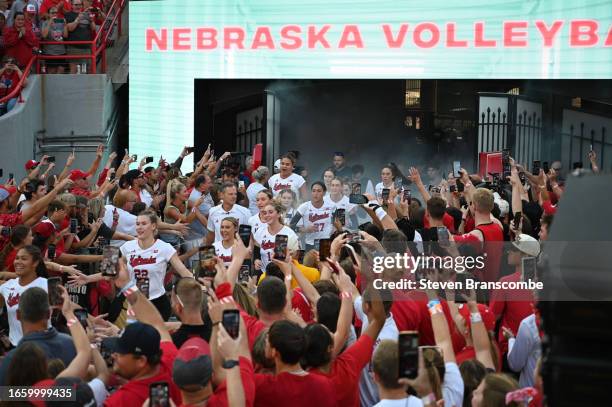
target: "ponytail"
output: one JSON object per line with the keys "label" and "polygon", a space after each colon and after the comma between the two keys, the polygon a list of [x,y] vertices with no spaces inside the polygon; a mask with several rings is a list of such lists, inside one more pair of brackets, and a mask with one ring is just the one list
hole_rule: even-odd
{"label": "ponytail", "polygon": [[440,353],[434,349],[424,349],[423,356],[427,373],[433,393],[434,393],[437,401],[443,398],[442,387],[445,370],[444,361]]}

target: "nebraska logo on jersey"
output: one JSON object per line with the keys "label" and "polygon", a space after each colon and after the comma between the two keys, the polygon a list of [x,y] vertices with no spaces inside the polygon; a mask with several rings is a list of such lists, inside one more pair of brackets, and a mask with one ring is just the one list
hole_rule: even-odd
{"label": "nebraska logo on jersey", "polygon": [[266,250],[274,249],[275,247],[275,242],[271,241],[267,241],[263,240],[261,244],[261,249]]}
{"label": "nebraska logo on jersey", "polygon": [[278,183],[274,185],[274,191],[279,191],[285,189],[291,189],[291,184],[289,183],[285,184],[281,183]]}
{"label": "nebraska logo on jersey", "polygon": [[19,304],[20,294],[16,294],[10,293],[7,300],[7,305],[10,307],[12,307]]}
{"label": "nebraska logo on jersey", "polygon": [[144,258],[139,255],[137,257],[131,256],[130,259],[130,265],[133,267],[140,266],[138,265],[155,264],[156,262],[156,258],[154,257]]}
{"label": "nebraska logo on jersey", "polygon": [[312,223],[316,222],[323,219],[329,218],[329,213],[317,214],[311,213],[309,216],[309,221]]}
{"label": "nebraska logo on jersey", "polygon": [[232,261],[232,257],[231,255],[227,256],[222,255],[218,256],[221,261],[228,263]]}

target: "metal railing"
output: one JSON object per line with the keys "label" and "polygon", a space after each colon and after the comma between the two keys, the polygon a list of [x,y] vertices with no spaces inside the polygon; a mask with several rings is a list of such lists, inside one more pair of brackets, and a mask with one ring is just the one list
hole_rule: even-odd
{"label": "metal railing", "polygon": [[0,99],[0,104],[5,103],[14,98],[18,95],[19,99],[18,102],[22,104],[23,100],[21,94],[22,88],[23,90],[23,85],[29,75],[33,65],[37,59],[36,56],[32,56],[26,66],[23,70],[22,75],[17,85],[14,90],[7,95]]}

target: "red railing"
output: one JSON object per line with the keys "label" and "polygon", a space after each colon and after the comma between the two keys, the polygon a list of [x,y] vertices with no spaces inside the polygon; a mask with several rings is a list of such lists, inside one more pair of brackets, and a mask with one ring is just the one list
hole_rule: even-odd
{"label": "red railing", "polygon": [[101,73],[106,73],[106,48],[109,36],[113,31],[115,24],[117,24],[118,36],[121,36],[122,30],[121,16],[127,0],[114,0],[111,6],[107,12],[107,16],[93,40],[89,41],[40,41],[41,46],[48,45],[89,45],[91,48],[89,54],[69,55],[53,55],[39,54],[37,61],[36,71],[40,74],[41,68],[40,60],[65,60],[76,59],[80,60],[87,59],[91,60],[91,69],[89,73],[97,74],[97,62],[99,55],[101,58]]}
{"label": "red railing", "polygon": [[23,100],[21,96],[21,92],[23,88],[23,85],[27,78],[31,70],[34,63],[37,59],[37,56],[32,56],[26,66],[22,71],[22,75],[15,89],[3,98],[0,98],[0,103],[5,103],[19,95],[19,99],[18,102],[22,104]]}

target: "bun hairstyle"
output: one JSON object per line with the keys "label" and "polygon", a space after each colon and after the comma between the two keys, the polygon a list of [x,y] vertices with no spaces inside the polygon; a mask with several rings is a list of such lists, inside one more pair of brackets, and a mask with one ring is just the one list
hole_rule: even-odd
{"label": "bun hairstyle", "polygon": [[270,173],[270,170],[265,166],[259,166],[256,170],[252,172],[252,174],[253,178],[257,181],[261,181],[265,179]]}

